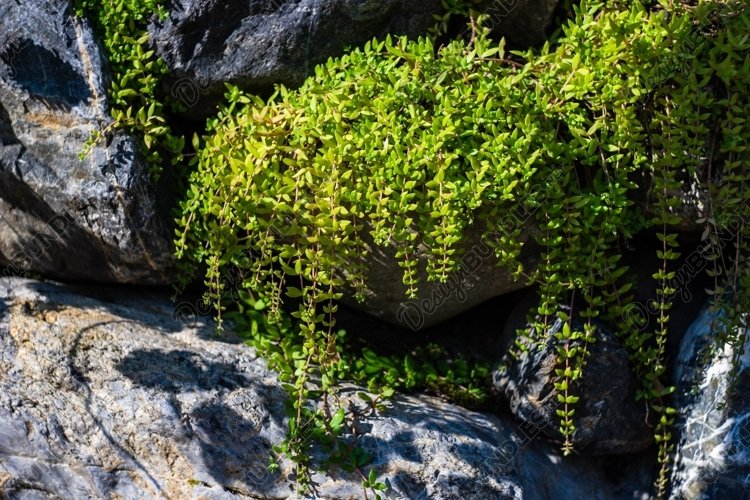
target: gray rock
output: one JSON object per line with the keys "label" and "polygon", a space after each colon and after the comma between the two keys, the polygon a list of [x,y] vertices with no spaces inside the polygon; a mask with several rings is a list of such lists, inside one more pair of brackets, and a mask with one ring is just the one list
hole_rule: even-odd
{"label": "gray rock", "polygon": [[85,20],[76,19],[67,0],[36,0],[25,2],[3,2],[0,6],[0,266],[9,266],[15,274],[29,271],[62,279],[141,283],[166,283],[172,266],[170,230],[158,216],[160,212],[146,168],[133,138],[125,134],[115,134],[109,144],[95,147],[82,162],[78,156],[93,131],[109,124],[103,56]]}
{"label": "gray rock", "polygon": [[[296,498],[290,462],[281,460],[279,472],[269,473],[266,468],[270,448],[284,436],[284,395],[276,378],[250,348],[237,343],[231,335],[215,339],[211,322],[200,320],[186,327],[168,300],[148,291],[124,292],[101,288],[94,291],[20,279],[7,279],[0,290],[0,496],[11,498]],[[639,461],[617,468],[616,480],[609,481],[604,465],[579,457],[563,461],[532,426],[521,427],[493,416],[469,411],[425,396],[397,396],[386,413],[362,417],[358,422],[359,445],[374,456],[370,466],[387,486],[386,497],[398,499],[511,498],[642,498],[649,487],[650,477]],[[334,469],[314,476],[316,498],[362,498],[361,477]],[[364,405],[353,397],[357,387],[346,386],[341,389],[341,400]]]}
{"label": "gray rock", "polygon": [[[365,279],[368,288],[364,303],[358,303],[352,298],[353,294],[345,294],[344,303],[387,322],[416,331],[432,326],[457,315],[493,297],[524,288],[526,284],[521,280],[515,280],[507,268],[498,266],[494,251],[483,237],[480,229],[473,227],[467,230],[463,246],[463,253],[459,260],[458,269],[450,275],[446,282],[428,281],[426,266],[429,255],[425,248],[419,255],[418,297],[410,300],[406,295],[407,288],[403,283],[403,270],[395,256],[396,250],[392,247],[380,247],[368,243],[367,269]],[[538,259],[538,253],[529,228],[523,236],[527,244],[522,252],[521,259],[527,269],[535,267]],[[524,224],[525,218],[514,217],[513,224]],[[510,219],[514,214],[507,214]]]}
{"label": "gray rock", "polygon": [[[168,19],[162,22],[154,21],[149,30],[158,53],[174,73],[169,85],[173,95],[191,108],[191,113],[209,114],[225,92],[224,82],[230,82],[255,92],[266,92],[278,83],[296,87],[312,73],[315,65],[324,62],[330,57],[342,54],[346,47],[359,46],[377,36],[383,38],[386,34],[416,36],[424,34],[434,25],[434,15],[441,13],[440,0],[181,0],[173,2]],[[558,1],[505,0],[488,3],[486,8],[496,29],[524,44],[540,42]]]}
{"label": "gray rock", "polygon": [[[574,394],[581,398],[575,405],[575,431],[571,439],[577,451],[592,455],[629,453],[645,450],[651,443],[653,431],[646,423],[648,409],[643,401],[635,402],[637,383],[628,366],[628,356],[626,350],[607,327],[597,324],[596,341],[589,346],[589,354],[583,377],[578,382]],[[556,374],[558,341],[554,336],[562,327],[562,322],[557,318],[549,331],[549,340],[537,347],[531,346],[515,362],[507,356],[493,374],[495,388],[508,399],[514,415],[524,421],[538,424],[546,435],[560,441],[557,392],[553,384],[559,380]],[[574,319],[573,328],[583,328],[579,320]]]}
{"label": "gray rock", "polygon": [[433,14],[439,10],[440,0],[405,1],[401,0],[374,1],[370,0],[179,0],[171,6],[169,18],[162,22],[155,22],[150,29],[157,54],[164,59],[173,73],[171,88],[173,95],[195,110],[209,113],[225,92],[224,82],[229,82],[254,91],[266,91],[278,83],[296,86],[312,73],[315,65],[343,52],[346,46],[363,44],[374,36],[388,33],[417,35],[426,32],[433,23]]}
{"label": "gray rock", "polygon": [[707,344],[714,342],[716,334],[714,323],[718,316],[705,307],[684,336],[675,369],[675,383],[677,387],[675,404],[679,411],[676,427],[679,434],[679,441],[676,447],[671,486],[671,498],[678,499],[748,498],[750,494],[750,395],[747,390],[750,383],[750,346],[745,342],[744,351],[739,357],[739,369],[734,388],[729,385],[734,349],[728,345],[709,356],[705,356]]}

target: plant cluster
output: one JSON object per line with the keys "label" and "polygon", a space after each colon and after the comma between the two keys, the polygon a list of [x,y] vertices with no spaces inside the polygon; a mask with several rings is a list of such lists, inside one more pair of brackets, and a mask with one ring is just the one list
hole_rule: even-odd
{"label": "plant cluster", "polygon": [[[418,294],[418,255],[423,254],[429,279],[445,281],[456,268],[466,227],[477,223],[493,235],[497,261],[540,289],[540,304],[531,329],[520,333],[520,350],[544,342],[554,317],[566,323],[557,334],[559,411],[564,452],[572,452],[577,381],[584,376],[589,345],[596,340],[595,318],[617,322],[633,297],[621,246],[642,229],[655,229],[660,240],[656,329],[644,331],[626,323],[619,330],[643,386],[640,394],[657,414],[655,433],[662,469],[657,485],[662,494],[666,484],[674,410],[665,399],[673,389],[664,381],[666,331],[674,289],[674,262],[680,257],[676,234],[679,181],[686,178],[707,184],[706,231],[726,230],[731,215],[745,221],[744,184],[748,174],[747,86],[750,80],[749,10],[731,10],[731,4],[703,1],[694,6],[651,8],[583,1],[555,45],[506,55],[503,44],[492,42],[480,16],[473,20],[471,38],[436,46],[431,38],[375,40],[319,67],[298,91],[281,88],[267,101],[230,87],[225,105],[196,146],[199,152],[180,224],[177,251],[196,270],[206,265],[206,283],[213,296],[221,294],[221,274],[232,265],[248,270],[245,286],[254,299],[268,304],[271,318],[276,318],[284,300],[295,302],[303,341],[293,377],[300,413],[308,381],[319,377],[323,393],[340,377],[334,325],[337,299],[347,290],[363,298],[369,244],[394,246],[409,297]],[[732,255],[723,254],[715,259],[716,295],[731,291],[738,315],[746,308],[745,224],[741,221]],[[520,202],[533,219],[531,235],[541,248],[541,265],[526,270],[518,259],[529,228],[502,222]],[[641,179],[648,179],[654,204],[650,213],[634,202]],[[710,30],[701,26],[717,10],[724,21]],[[585,328],[573,329],[572,311],[584,319]],[[698,45],[683,49],[700,34]],[[545,193],[529,192],[542,184]]]}
{"label": "plant cluster", "polygon": [[161,0],[75,0],[76,14],[80,17],[86,15],[93,21],[101,33],[112,76],[112,80],[108,90],[110,112],[113,120],[104,130],[95,132],[87,142],[81,154],[81,158],[100,140],[114,130],[123,129],[137,137],[153,177],[157,179],[165,163],[177,164],[182,161],[182,152],[185,138],[173,132],[165,116],[165,103],[159,96],[157,90],[162,77],[168,73],[166,65],[149,47],[149,36],[146,27],[152,15],[167,16]]}

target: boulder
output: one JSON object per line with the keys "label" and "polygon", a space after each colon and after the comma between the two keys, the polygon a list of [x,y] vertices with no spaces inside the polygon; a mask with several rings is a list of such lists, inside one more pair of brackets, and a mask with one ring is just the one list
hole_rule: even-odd
{"label": "boulder", "polygon": [[[283,459],[277,472],[266,469],[272,445],[282,440],[285,430],[284,391],[274,375],[252,349],[237,342],[231,331],[217,339],[211,322],[200,318],[186,327],[174,306],[159,293],[146,290],[85,289],[13,278],[0,283],[0,497],[125,498],[299,498],[303,496],[338,499],[363,498],[361,476],[335,469],[313,475],[314,495],[296,494],[291,464]],[[510,420],[466,410],[427,396],[396,396],[385,413],[363,415],[357,422],[358,445],[373,456],[364,473],[372,469],[386,486],[385,497],[398,499],[509,498],[578,498],[611,499],[643,497],[650,487],[650,470],[640,460],[607,468],[603,460],[592,462],[580,456],[561,461],[557,451],[545,442],[534,427],[518,427]],[[359,388],[344,385],[340,395],[345,404],[365,405],[353,395]]]}
{"label": "boulder", "polygon": [[[458,261],[458,268],[450,274],[446,282],[429,281],[426,270],[427,259],[431,258],[425,247],[418,256],[418,296],[413,299],[406,298],[407,287],[403,283],[403,270],[399,265],[395,247],[377,246],[367,241],[368,254],[365,281],[367,288],[364,302],[360,303],[353,299],[353,292],[344,295],[343,302],[348,305],[389,323],[415,331],[431,327],[470,309],[487,300],[526,287],[524,280],[516,280],[507,268],[498,265],[495,253],[488,242],[492,237],[485,238],[479,227],[473,226],[467,230],[462,246],[462,254]],[[539,256],[538,248],[532,237],[532,228],[528,226],[522,237],[526,243],[519,258],[527,270],[536,267]],[[508,225],[524,225],[530,214],[508,213]]]}
{"label": "boulder", "polygon": [[[706,306],[687,331],[683,339],[674,374],[676,387],[675,406],[679,410],[676,426],[678,436],[671,482],[671,498],[678,499],[747,498],[750,487],[750,396],[748,389],[750,382],[750,348],[745,331],[745,344],[740,352],[730,345],[719,346],[715,353],[706,348],[716,342],[716,323],[721,317]],[[731,375],[735,356],[738,370],[733,379]]]}
{"label": "boulder", "polygon": [[266,92],[278,83],[297,87],[314,69],[315,65],[342,53],[347,46],[360,45],[377,35],[382,36],[388,33],[416,35],[424,33],[434,24],[433,15],[440,7],[440,0],[407,1],[403,0],[180,0],[173,3],[166,21],[154,21],[149,30],[157,53],[167,64],[173,73],[170,85],[173,94],[194,112],[210,113],[226,91],[224,83],[229,82],[252,91]]}
{"label": "boulder", "polygon": [[[651,444],[653,432],[647,423],[647,407],[643,401],[635,401],[637,383],[628,365],[628,354],[610,329],[603,325],[596,324],[596,341],[589,345],[589,357],[574,394],[581,398],[574,406],[575,410],[574,422],[576,427],[571,440],[578,452],[593,455],[630,453],[645,450]],[[516,361],[506,356],[493,374],[495,389],[508,399],[512,413],[524,422],[538,425],[547,436],[560,441],[557,393],[554,385],[558,380],[556,373],[558,356],[557,352],[558,340],[553,336],[562,328],[563,322],[557,318],[549,331],[549,339],[540,346],[529,346]],[[574,317],[572,328],[583,329],[583,323]]]}
{"label": "boulder", "polygon": [[7,266],[12,274],[31,272],[66,280],[90,280],[129,283],[166,283],[172,268],[171,232],[159,214],[169,214],[159,204],[134,138],[123,133],[114,134],[110,142],[94,147],[82,161],[78,156],[92,132],[109,124],[105,66],[101,50],[88,23],[75,17],[67,0],[40,0],[27,2],[3,2],[0,6],[0,267]]}
{"label": "boulder", "polygon": [[[172,3],[167,20],[153,22],[149,29],[157,53],[167,64],[173,73],[169,83],[172,94],[190,108],[190,114],[210,114],[225,92],[225,81],[252,91],[266,92],[276,84],[296,87],[313,72],[315,65],[342,54],[347,47],[359,46],[375,37],[383,37],[387,34],[415,37],[426,33],[435,23],[434,16],[442,12],[440,0],[180,0]],[[558,0],[489,1],[484,9],[490,14],[490,22],[499,32],[510,36],[522,45],[540,42],[551,19]]]}

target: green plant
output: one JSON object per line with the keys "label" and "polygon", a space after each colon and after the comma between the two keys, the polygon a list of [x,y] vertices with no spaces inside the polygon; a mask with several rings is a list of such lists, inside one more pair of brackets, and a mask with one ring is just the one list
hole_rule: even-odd
{"label": "green plant", "polygon": [[[560,430],[566,455],[573,450],[578,381],[584,376],[597,317],[616,325],[643,386],[639,394],[656,411],[655,432],[661,466],[656,493],[664,495],[671,449],[670,428],[675,411],[667,402],[672,389],[665,381],[665,343],[679,249],[675,234],[678,179],[687,176],[707,185],[706,218],[708,234],[733,229],[736,242],[714,260],[718,305],[729,295],[736,305],[722,340],[739,345],[737,329],[748,306],[745,184],[748,174],[747,86],[750,82],[749,9],[704,0],[696,6],[666,3],[649,9],[640,4],[582,1],[557,41],[536,51],[506,54],[503,42],[492,42],[480,16],[471,19],[471,38],[437,46],[432,38],[375,40],[323,65],[297,91],[281,87],[266,101],[228,85],[227,101],[202,138],[194,137],[195,168],[178,223],[177,253],[186,265],[186,278],[201,271],[220,318],[224,310],[222,277],[230,268],[244,270],[242,315],[264,310],[263,327],[251,326],[256,346],[263,347],[291,393],[290,436],[283,450],[305,466],[306,441],[297,430],[314,421],[318,437],[337,435],[330,425],[337,413],[328,405],[338,379],[375,374],[367,366],[393,366],[377,374],[388,386],[413,384],[421,370],[365,352],[359,363],[343,354],[335,325],[336,303],[345,292],[362,299],[367,286],[364,272],[370,245],[393,246],[410,298],[418,294],[418,254],[426,253],[425,266],[430,280],[446,281],[459,264],[464,230],[478,224],[491,236],[496,259],[523,281],[539,285],[540,303],[531,328],[521,333],[517,348],[530,349],[548,340],[551,322],[559,318],[565,325],[557,335]],[[659,239],[655,330],[622,322],[622,314],[633,300],[632,285],[620,248],[644,229],[654,231]],[[541,250],[540,266],[525,270],[519,255],[531,237]],[[648,179],[655,202],[649,208],[635,203],[638,179]],[[708,31],[700,29],[704,15],[719,11],[725,23]],[[533,215],[522,224],[503,216],[518,210]],[[324,408],[313,411],[306,402],[322,395]],[[293,309],[294,326],[280,314],[284,305]],[[573,329],[573,314],[583,318],[584,328]]]}
{"label": "green plant", "polygon": [[159,176],[165,163],[170,162],[174,165],[182,161],[182,151],[184,147],[184,137],[174,134],[165,116],[165,105],[157,90],[161,78],[168,73],[167,65],[148,47],[149,35],[145,28],[151,15],[167,16],[160,0],[75,0],[75,9],[78,16],[87,16],[94,21],[102,37],[113,80],[108,90],[109,103],[112,120],[104,129],[93,134],[81,153],[81,158],[100,140],[115,130],[122,129],[134,134],[139,140],[141,148],[154,178]]}
{"label": "green plant", "polygon": [[[268,362],[270,368],[278,372],[280,380],[291,395],[287,409],[289,420],[289,431],[285,440],[274,447],[276,453],[285,454],[297,464],[297,477],[301,487],[305,487],[310,465],[310,452],[313,445],[321,445],[330,452],[330,465],[338,465],[347,470],[362,473],[361,469],[369,463],[370,457],[356,446],[354,426],[359,416],[341,401],[330,386],[311,389],[307,386],[293,385],[302,369],[308,370],[312,379],[320,380],[322,372],[306,364],[306,340],[289,316],[282,315],[272,321],[268,312],[266,303],[241,290],[230,302],[238,308],[228,315],[244,339]],[[333,347],[337,361],[331,373],[332,380],[350,380],[367,386],[370,393],[360,392],[358,396],[372,412],[380,412],[386,409],[386,403],[394,394],[395,388],[406,391],[431,390],[469,406],[480,406],[485,403],[489,379],[489,367],[472,366],[460,357],[454,359],[440,346],[433,344],[402,357],[379,355],[370,348],[362,350],[348,349],[344,330],[338,330]],[[310,401],[323,398],[324,404],[318,408]],[[380,490],[372,485],[368,478],[364,489]],[[278,464],[274,460],[270,470],[278,470]]]}
{"label": "green plant", "polygon": [[377,481],[376,475],[374,469],[371,469],[369,474],[363,481],[363,488],[367,489],[371,489],[375,494],[375,499],[379,500],[382,498],[377,492],[386,490],[387,488],[386,484]]}

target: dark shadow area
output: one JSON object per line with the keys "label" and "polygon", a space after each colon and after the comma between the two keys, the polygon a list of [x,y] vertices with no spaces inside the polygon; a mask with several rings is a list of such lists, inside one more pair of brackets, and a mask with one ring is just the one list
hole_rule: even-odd
{"label": "dark shadow area", "polygon": [[[726,477],[720,477],[713,482],[711,482],[701,498],[718,499],[723,499],[750,500],[750,492],[747,487],[745,482],[740,480]],[[750,473],[750,469],[743,468],[742,472],[745,477]]]}
{"label": "dark shadow area", "polygon": [[[80,227],[70,216],[57,213],[45,200],[28,185],[21,181],[13,171],[8,170],[14,166],[0,165],[0,197],[13,208],[20,211],[37,220],[44,229],[29,239],[23,238],[24,243],[16,250],[16,254],[25,261],[34,263],[34,271],[41,272],[51,277],[78,274],[84,276],[91,274],[93,270],[107,270],[107,250],[97,238]],[[2,216],[2,221],[6,231],[15,231],[12,221]],[[20,267],[25,267],[9,255],[6,259]],[[85,255],[87,259],[73,259],[73,255]],[[43,168],[38,162],[34,167]],[[100,244],[95,246],[94,240]],[[26,155],[28,160],[33,160]]]}
{"label": "dark shadow area", "polygon": [[[750,369],[744,369],[737,374],[737,378],[729,392],[729,397],[726,403],[729,408],[750,408],[750,381]],[[744,449],[750,451],[750,419],[746,419],[742,421],[740,432],[738,432],[738,444]],[[2,314],[2,309],[0,306],[0,314]]]}
{"label": "dark shadow area", "polygon": [[272,453],[272,443],[260,436],[257,426],[232,409],[218,403],[205,403],[192,411],[188,417],[193,435],[198,438],[202,449],[202,457],[212,476],[218,483],[226,485],[236,483],[238,477],[256,491],[268,492],[279,479],[281,475],[270,473],[267,468],[268,460]]}
{"label": "dark shadow area", "polygon": [[[178,432],[199,443],[203,461],[212,477],[221,485],[237,485],[238,479],[250,485],[254,491],[269,492],[280,476],[266,471],[273,444],[260,435],[262,422],[253,422],[222,402],[220,398],[201,403],[188,414],[184,413],[178,398],[170,396],[169,401],[182,426]],[[276,425],[282,426],[283,404],[287,394],[278,386],[259,384],[232,364],[208,360],[193,352],[182,350],[163,351],[154,349],[142,349],[129,353],[116,368],[121,374],[140,386],[166,392],[173,395],[193,391],[221,390],[222,394],[243,387],[255,387],[258,399],[257,404]]]}
{"label": "dark shadow area", "polygon": [[129,354],[121,362],[117,368],[119,372],[140,386],[157,389],[168,392],[176,392],[195,390],[211,390],[217,388],[233,390],[252,382],[248,379],[231,364],[206,361],[194,352],[183,350],[176,350],[165,352],[158,350],[140,350]]}
{"label": "dark shadow area", "polygon": [[[368,444],[366,449],[371,453],[376,449],[380,454],[376,459],[382,459],[382,463],[386,463],[394,459],[402,460],[416,464],[422,463],[425,458],[414,443],[414,433],[407,431],[394,435],[388,440],[384,440],[374,435],[368,435]],[[381,452],[386,450],[386,454]]]}
{"label": "dark shadow area", "polygon": [[[350,353],[360,353],[368,348],[380,356],[394,356],[400,362],[408,355],[412,355],[421,363],[430,363],[440,373],[444,374],[456,364],[465,362],[469,366],[476,364],[494,369],[515,337],[508,334],[506,325],[511,319],[516,305],[528,295],[529,291],[523,289],[495,297],[438,324],[419,331],[391,324],[341,304],[336,317],[336,326],[347,331],[343,351]],[[488,376],[483,385],[488,397],[483,402],[472,402],[452,397],[443,391],[422,387],[418,390],[448,400],[455,404],[464,405],[472,410],[503,414],[508,412],[506,402],[493,393],[491,376]]]}
{"label": "dark shadow area", "polygon": [[462,313],[439,324],[416,332],[408,328],[396,326],[341,304],[337,317],[337,326],[347,330],[350,345],[346,348],[360,349],[369,347],[382,355],[405,355],[428,343],[433,342],[445,347],[448,353],[455,356],[462,356],[471,361],[495,362],[504,348],[505,340],[502,336],[504,326],[515,305],[526,292],[521,290],[492,298]]}
{"label": "dark shadow area", "polygon": [[399,471],[388,478],[385,482],[389,492],[394,490],[412,500],[427,500],[426,489],[426,484],[418,478],[401,471]]}
{"label": "dark shadow area", "polygon": [[[230,391],[245,387],[254,387],[258,395],[260,408],[272,408],[276,406],[282,406],[287,397],[281,386],[261,384],[240,370],[236,364],[211,361],[194,352],[183,350],[164,351],[155,349],[140,349],[130,353],[116,366],[116,370],[139,386],[157,389],[165,392],[176,393],[200,390],[205,391],[218,389],[226,391]],[[281,425],[283,417],[279,415],[269,415],[277,424]]]}
{"label": "dark shadow area", "polygon": [[[5,107],[0,102],[0,146],[5,146],[19,143],[18,139],[13,130],[11,124],[11,119]],[[0,166],[2,161],[0,158]]]}
{"label": "dark shadow area", "polygon": [[81,308],[99,309],[103,308],[115,315],[137,324],[169,334],[181,331],[188,327],[193,328],[198,338],[235,344],[241,342],[230,330],[221,336],[217,335],[213,321],[208,317],[193,318],[192,324],[184,324],[176,307],[169,298],[170,289],[165,287],[150,287],[130,285],[110,285],[84,282],[63,284],[49,281],[44,282],[34,281],[25,285],[48,299],[48,304],[38,304],[39,308],[54,308],[56,304],[64,304],[66,299],[56,300],[56,296],[63,296],[68,298],[72,295],[81,296],[82,300],[76,302],[75,306]]}
{"label": "dark shadow area", "polygon": [[136,153],[131,149],[126,147],[127,143],[124,141],[118,141],[115,146],[115,154],[111,155],[110,162],[101,166],[101,171],[103,175],[109,174],[116,175],[118,169],[125,169],[131,166],[136,160]]}
{"label": "dark shadow area", "polygon": [[0,55],[1,59],[14,70],[14,80],[25,90],[51,108],[68,110],[77,105],[87,102],[91,96],[90,90],[84,77],[75,70],[72,66],[50,50],[31,41],[22,39],[18,41],[16,45],[9,47]]}
{"label": "dark shadow area", "polygon": [[[713,280],[705,271],[709,262],[699,255],[705,255],[699,234],[683,233],[678,236],[680,256],[670,267],[676,274],[672,284],[676,289],[669,315],[670,319],[667,325],[668,332],[666,351],[666,363],[670,371],[674,368],[681,342],[685,334],[709,298],[706,289],[710,288]],[[623,262],[630,267],[629,275],[634,276],[635,284],[633,290],[635,297],[632,307],[628,308],[627,316],[623,321],[633,321],[641,331],[656,331],[658,327],[658,315],[655,307],[650,302],[658,297],[657,292],[658,282],[652,276],[662,265],[656,253],[660,243],[654,230],[646,230],[636,236],[630,243],[635,250],[625,253]],[[614,329],[619,325],[608,325]]]}
{"label": "dark shadow area", "polygon": [[554,14],[552,23],[547,28],[545,32],[546,36],[545,38],[551,42],[549,43],[556,43],[560,37],[564,34],[562,29],[569,21],[574,19],[574,6],[578,6],[581,0],[559,0],[557,7]]}

